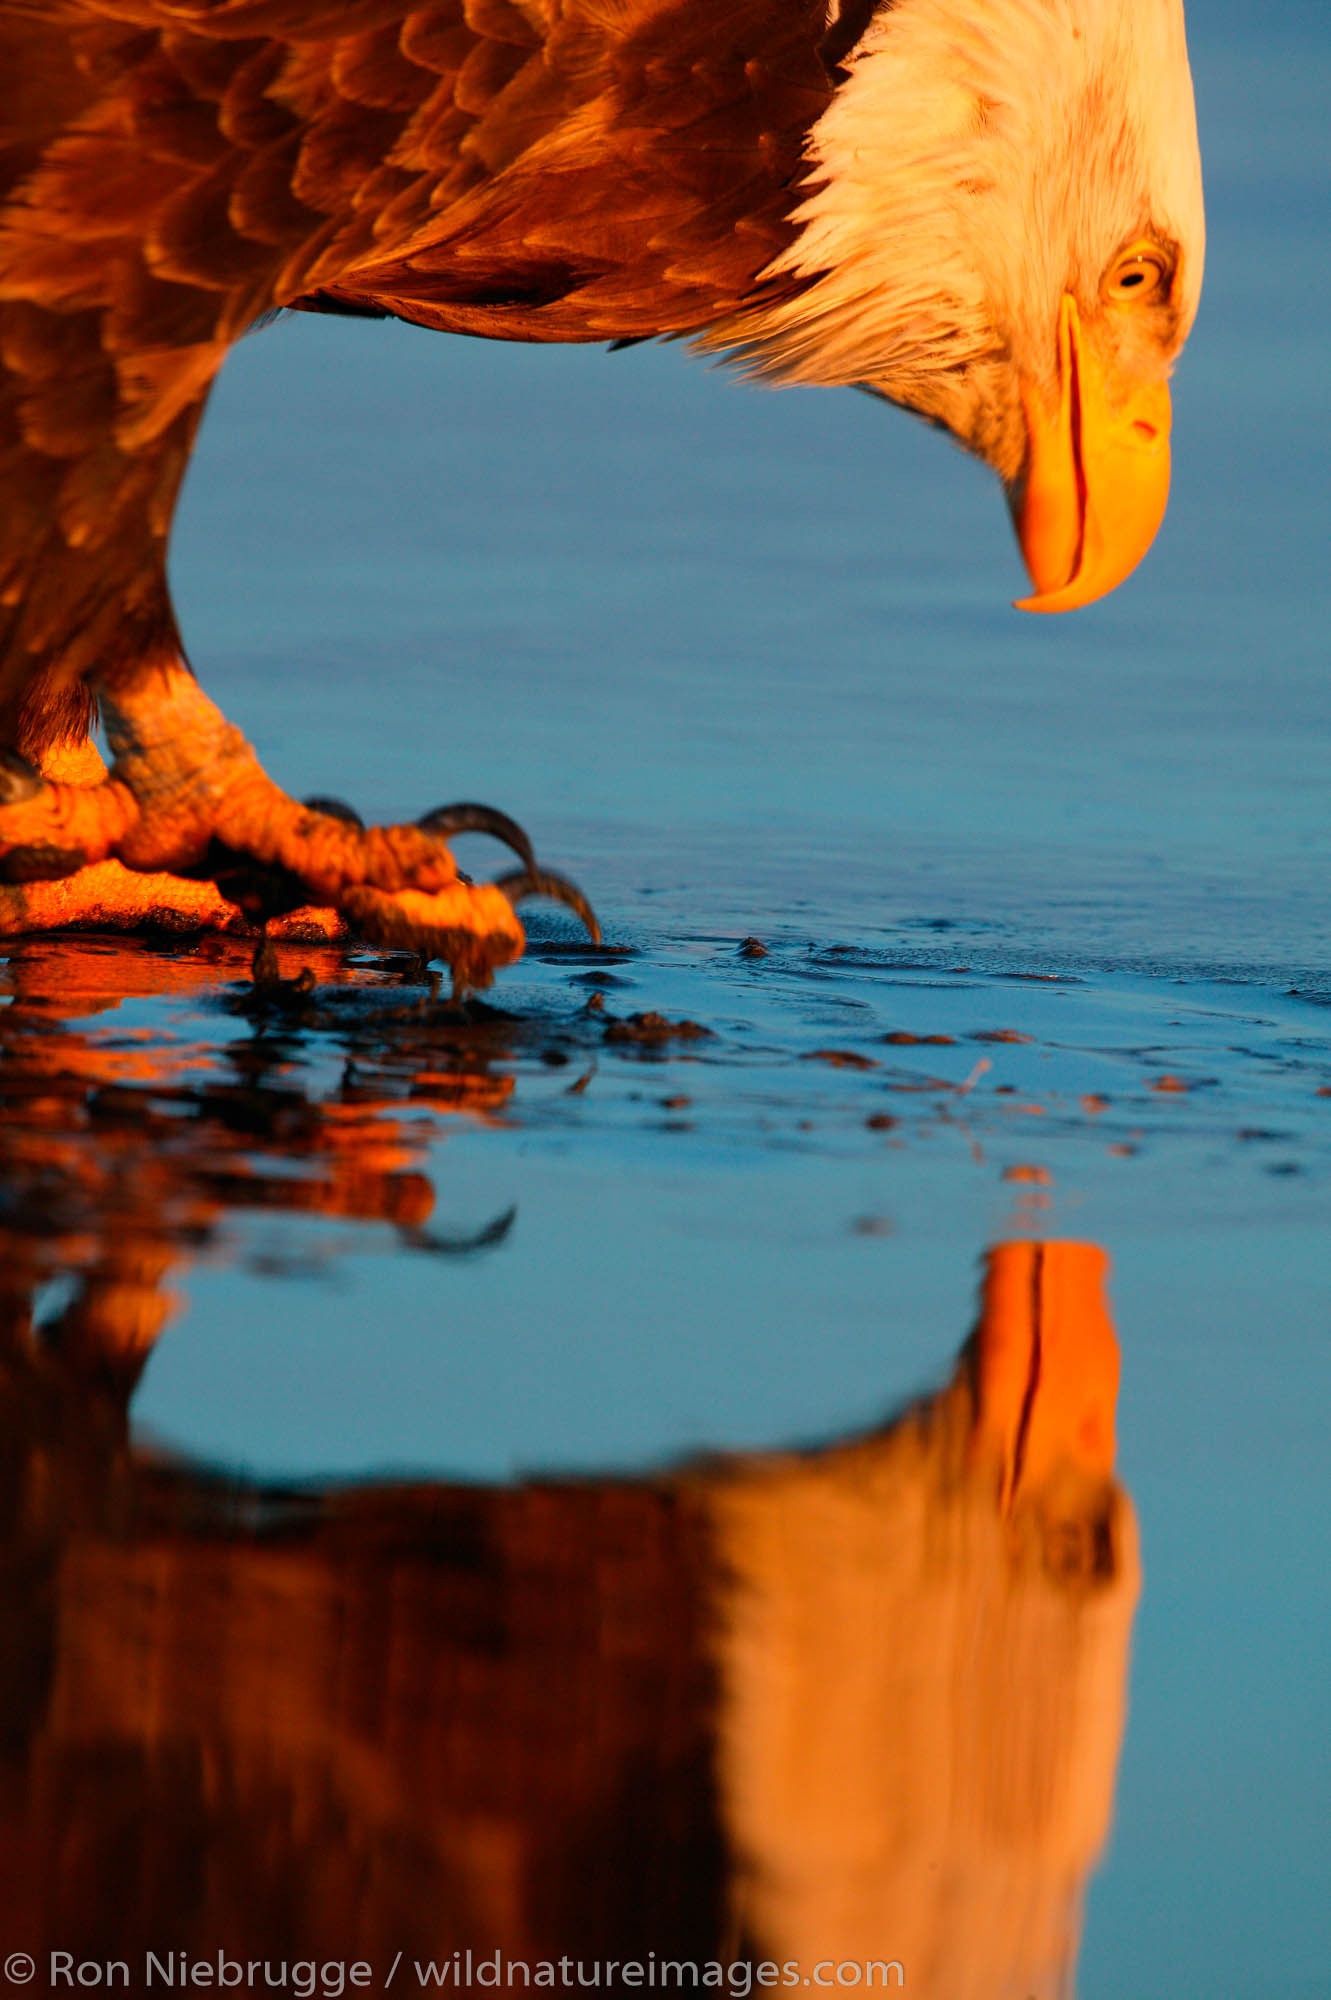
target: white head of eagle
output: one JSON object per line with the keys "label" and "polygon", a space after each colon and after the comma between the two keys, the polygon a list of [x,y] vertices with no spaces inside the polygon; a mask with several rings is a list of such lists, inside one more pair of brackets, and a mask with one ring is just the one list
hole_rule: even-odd
{"label": "white head of eagle", "polygon": [[842,62],[845,79],[809,136],[807,193],[793,215],[800,232],[772,270],[799,280],[798,288],[752,313],[739,334],[739,354],[758,373],[785,380],[865,386],[946,428],[1003,479],[1035,590],[1023,608],[1052,612],[1087,603],[1112,589],[1141,560],[1164,514],[1169,478],[1169,373],[1196,316],[1205,236],[1199,153],[1181,0],[884,0]]}

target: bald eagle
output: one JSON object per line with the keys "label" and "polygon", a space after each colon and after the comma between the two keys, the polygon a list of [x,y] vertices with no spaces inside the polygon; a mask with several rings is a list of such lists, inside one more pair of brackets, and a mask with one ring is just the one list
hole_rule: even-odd
{"label": "bald eagle", "polygon": [[[682,335],[772,381],[856,385],[921,414],[992,465],[1008,493],[1039,612],[1078,607],[1110,589],[1139,561],[1162,517],[1168,485],[1169,373],[1197,310],[1203,255],[1202,190],[1180,0],[392,0],[0,0],[0,877],[0,928],[162,916],[199,922],[323,906],[372,939],[444,957],[462,983],[480,983],[523,947],[515,902],[545,892],[586,910],[571,885],[541,870],[516,824],[479,806],[445,807],[415,825],[368,828],[337,802],[288,799],[190,674],[172,613],[164,560],[172,511],[209,386],[233,340],[276,309],[387,315],[446,331],[529,341],[625,341]],[[510,842],[522,865],[499,884],[473,884],[455,870],[448,835],[479,824]],[[98,708],[114,760],[108,772],[88,737]]]}

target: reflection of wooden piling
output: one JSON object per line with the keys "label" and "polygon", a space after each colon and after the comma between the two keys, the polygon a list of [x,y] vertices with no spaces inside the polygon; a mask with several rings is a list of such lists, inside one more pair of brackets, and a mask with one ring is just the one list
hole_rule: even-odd
{"label": "reflection of wooden piling", "polygon": [[881,1436],[828,1452],[751,1467],[719,1493],[713,1516],[729,1585],[723,1596],[720,1783],[734,1856],[736,1916],[761,1957],[901,1961],[912,1992],[939,2000],[1024,2000],[1070,1992],[1084,1882],[1106,1835],[1122,1723],[1129,1632],[1139,1579],[1132,1508],[1110,1477],[1118,1353],[1101,1294],[1105,1257],[1090,1245],[1013,1243],[992,1254],[970,1363],[948,1391]]}
{"label": "reflection of wooden piling", "polygon": [[0,1928],[33,1949],[141,1959],[145,1946],[275,1957],[440,1959],[458,1949],[538,1958],[755,1957],[901,1960],[910,1990],[952,2000],[1058,1994],[1075,1952],[1079,1898],[1108,1820],[1135,1575],[1132,1517],[1103,1453],[1112,1431],[1112,1336],[1100,1305],[1098,1252],[1020,1245],[994,1254],[979,1327],[950,1388],[879,1434],[815,1453],[740,1459],[658,1481],[574,1481],[493,1490],[435,1485],[310,1494],[269,1493],[127,1452],[118,1420],[94,1421],[110,1385],[87,1392],[17,1349],[4,1381],[0,1506],[12,1600],[24,1607],[0,1652]]}

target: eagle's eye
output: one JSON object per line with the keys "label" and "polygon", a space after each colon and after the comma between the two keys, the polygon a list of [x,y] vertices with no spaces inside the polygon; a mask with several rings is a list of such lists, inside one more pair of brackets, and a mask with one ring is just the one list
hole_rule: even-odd
{"label": "eagle's eye", "polygon": [[1172,259],[1157,243],[1143,239],[1125,248],[1110,266],[1103,281],[1103,295],[1109,303],[1137,304],[1166,289],[1172,274]]}

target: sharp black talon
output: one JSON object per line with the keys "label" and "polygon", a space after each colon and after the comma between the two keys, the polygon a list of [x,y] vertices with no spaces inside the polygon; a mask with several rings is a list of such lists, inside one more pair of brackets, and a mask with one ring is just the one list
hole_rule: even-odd
{"label": "sharp black talon", "polygon": [[364,830],[364,821],[354,808],[342,800],[327,796],[315,795],[305,799],[301,802],[306,809],[318,812]]}
{"label": "sharp black talon", "polygon": [[523,862],[527,870],[536,871],[535,855],[529,837],[511,817],[495,809],[473,802],[460,802],[437,808],[421,817],[416,824],[423,830],[446,839],[452,835],[467,832],[485,832],[509,847]]}
{"label": "sharp black talon", "polygon": [[17,753],[6,749],[0,749],[0,804],[18,804],[36,796],[44,787],[46,782],[32,765]]}
{"label": "sharp black talon", "polygon": [[601,942],[600,926],[591,906],[578,888],[564,877],[543,869],[531,867],[497,879],[494,884],[515,907],[521,902],[538,897],[553,901],[571,910],[580,920],[594,945]]}

